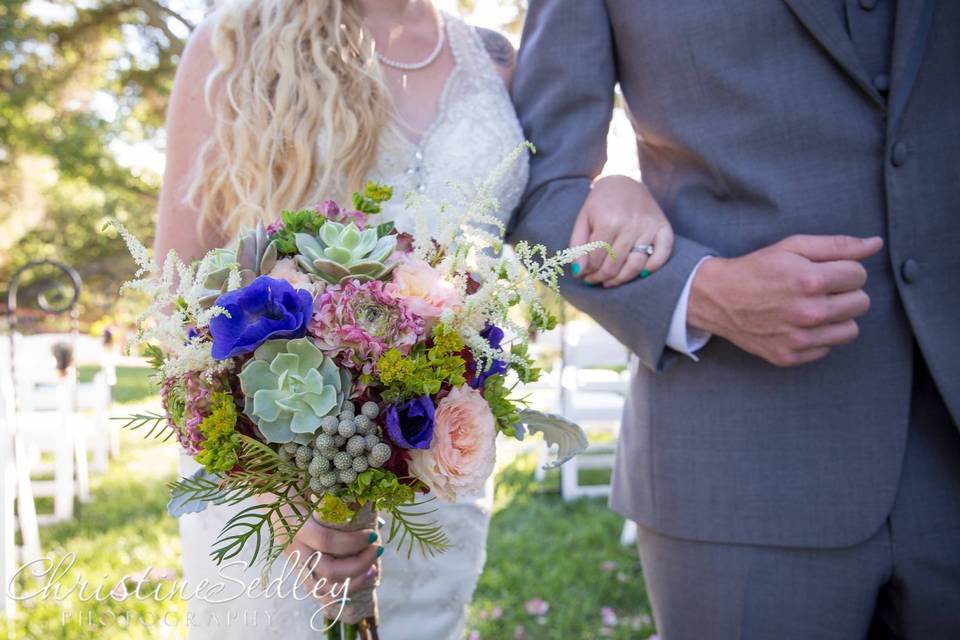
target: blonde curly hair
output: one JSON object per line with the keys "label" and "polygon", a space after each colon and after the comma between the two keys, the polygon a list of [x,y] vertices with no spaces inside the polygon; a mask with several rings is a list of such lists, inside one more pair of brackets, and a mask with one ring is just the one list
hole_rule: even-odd
{"label": "blonde curly hair", "polygon": [[226,239],[260,220],[270,222],[282,209],[301,207],[324,197],[342,198],[360,187],[375,161],[380,135],[392,113],[392,101],[382,79],[374,53],[373,42],[351,0],[235,0],[217,11],[212,38],[212,50],[218,64],[205,83],[206,104],[215,121],[213,137],[204,144],[188,196],[199,210],[198,233],[212,232]]}

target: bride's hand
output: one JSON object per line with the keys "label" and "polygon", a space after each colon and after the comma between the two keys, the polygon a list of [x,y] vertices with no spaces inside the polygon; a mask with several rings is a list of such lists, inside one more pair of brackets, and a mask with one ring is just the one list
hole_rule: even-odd
{"label": "bride's hand", "polygon": [[[570,242],[570,247],[597,241],[607,242],[612,248],[613,256],[602,250],[595,251],[579,260],[572,267],[573,275],[593,285],[601,284],[605,287],[618,286],[639,277],[646,277],[655,272],[665,264],[672,251],[674,236],[672,228],[663,212],[643,184],[625,176],[614,175],[603,178],[595,182],[578,216]],[[638,244],[654,245],[653,255],[631,250]]]}
{"label": "bride's hand", "polygon": [[[342,585],[349,577],[350,583],[349,589],[351,593],[375,581],[379,571],[377,561],[381,547],[377,546],[378,534],[374,529],[363,529],[355,531],[341,531],[324,526],[311,516],[297,532],[283,553],[298,567],[306,567],[303,586],[324,604],[333,603],[340,598],[330,596],[335,582],[342,599]],[[278,542],[284,543],[283,527],[276,522],[273,529]]]}

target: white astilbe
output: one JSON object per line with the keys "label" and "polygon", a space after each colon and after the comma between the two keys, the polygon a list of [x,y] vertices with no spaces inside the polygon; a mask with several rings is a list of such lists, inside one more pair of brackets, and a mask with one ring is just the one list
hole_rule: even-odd
{"label": "white astilbe", "polygon": [[[503,160],[487,179],[472,189],[463,185],[449,184],[459,200],[455,205],[437,205],[423,195],[408,195],[407,205],[414,210],[415,222],[414,250],[416,257],[435,265],[462,294],[464,303],[456,313],[446,314],[441,321],[457,330],[478,360],[489,361],[495,358],[512,362],[520,358],[493,350],[480,334],[487,323],[496,324],[517,342],[526,342],[529,331],[510,318],[510,309],[520,304],[526,304],[536,321],[546,319],[549,315],[542,302],[538,283],[558,292],[558,281],[566,266],[594,250],[608,248],[606,243],[599,242],[572,248],[550,255],[544,246],[518,242],[511,251],[503,248],[505,226],[497,216],[500,206],[494,194],[497,186],[523,153],[536,151],[530,143],[524,143]],[[429,220],[434,215],[439,222],[438,232],[429,241]],[[467,294],[468,275],[473,280],[475,291]]]}
{"label": "white astilbe", "polygon": [[[195,267],[185,264],[172,249],[168,254],[161,268],[148,249],[117,220],[112,220],[108,223],[115,228],[125,243],[137,266],[134,278],[123,284],[121,291],[140,291],[150,298],[150,302],[137,318],[138,333],[135,342],[157,345],[166,355],[161,373],[167,378],[194,372],[210,375],[232,368],[232,361],[215,361],[211,355],[212,343],[197,338],[187,339],[184,327],[191,326],[201,329],[207,327],[212,319],[225,311],[222,307],[204,308],[199,300],[209,292],[203,285],[210,272],[210,261],[204,258]],[[239,274],[234,270],[228,278],[228,290],[238,288],[240,284]]]}

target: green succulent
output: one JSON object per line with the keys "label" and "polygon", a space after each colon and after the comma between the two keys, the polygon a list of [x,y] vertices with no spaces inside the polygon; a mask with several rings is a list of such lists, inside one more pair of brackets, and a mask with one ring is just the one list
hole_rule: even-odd
{"label": "green succulent", "polygon": [[244,365],[239,377],[245,398],[244,413],[255,422],[268,442],[283,443],[291,442],[308,443],[313,437],[324,417],[338,414],[350,391],[351,383],[349,373],[339,368],[306,337],[292,340],[269,340],[254,351],[254,357]]}
{"label": "green succulent", "polygon": [[204,282],[205,293],[200,300],[201,304],[206,307],[212,306],[219,296],[226,292],[231,271],[235,269],[239,271],[242,286],[247,285],[257,277],[271,271],[277,262],[278,255],[276,246],[268,237],[261,222],[256,227],[241,235],[235,249],[216,249],[204,258],[209,267],[209,273]]}
{"label": "green succulent", "polygon": [[295,237],[300,254],[296,258],[303,269],[329,283],[336,284],[349,279],[365,281],[383,279],[392,271],[396,263],[387,261],[396,248],[397,241],[395,235],[380,235],[375,227],[360,230],[354,223],[344,224],[328,221],[321,227],[317,236],[299,233]]}

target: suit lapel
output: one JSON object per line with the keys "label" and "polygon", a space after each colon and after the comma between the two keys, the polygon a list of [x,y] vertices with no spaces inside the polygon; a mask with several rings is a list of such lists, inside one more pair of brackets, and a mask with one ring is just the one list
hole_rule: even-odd
{"label": "suit lapel", "polygon": [[[852,41],[844,28],[842,21],[837,19],[835,7],[831,6],[833,3],[822,0],[783,0],[818,42],[867,94],[877,105],[884,106],[884,101],[872,84],[860,60]],[[911,4],[911,0],[901,0],[899,4]]]}
{"label": "suit lapel", "polygon": [[890,119],[891,126],[895,126],[901,115],[909,97],[923,57],[931,25],[935,0],[900,0],[897,4],[897,12],[894,43],[891,64]]}

